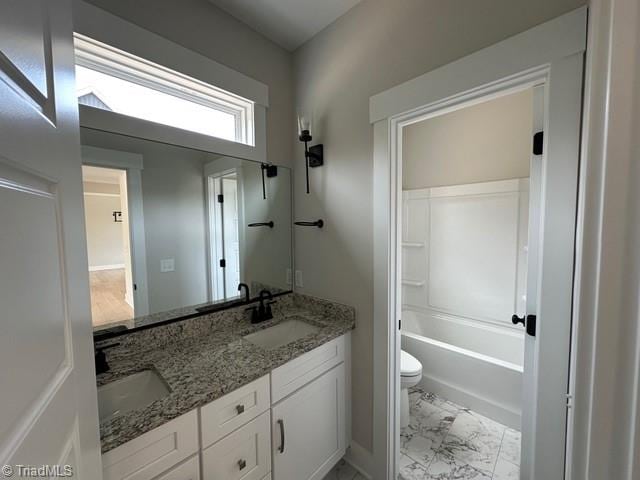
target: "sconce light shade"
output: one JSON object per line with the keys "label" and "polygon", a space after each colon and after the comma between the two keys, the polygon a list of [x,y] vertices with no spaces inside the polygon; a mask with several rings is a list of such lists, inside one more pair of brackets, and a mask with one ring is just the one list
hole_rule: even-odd
{"label": "sconce light shade", "polygon": [[298,134],[300,141],[307,142],[311,141],[312,137],[310,133],[311,132],[312,122],[311,115],[308,113],[298,113]]}
{"label": "sconce light shade", "polygon": [[309,182],[309,167],[318,167],[323,165],[323,145],[321,144],[309,147],[308,144],[312,139],[311,133],[312,123],[312,115],[309,113],[298,113],[298,131],[299,141],[304,142],[305,150],[305,159],[306,193],[310,193]]}

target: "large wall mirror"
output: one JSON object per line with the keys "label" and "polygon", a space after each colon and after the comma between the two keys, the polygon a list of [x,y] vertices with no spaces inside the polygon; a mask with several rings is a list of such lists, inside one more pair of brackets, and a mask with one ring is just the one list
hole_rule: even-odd
{"label": "large wall mirror", "polygon": [[85,213],[94,332],[106,337],[227,307],[256,297],[265,288],[274,294],[290,291],[292,262],[292,208],[291,171],[287,168],[82,127],[81,132]]}

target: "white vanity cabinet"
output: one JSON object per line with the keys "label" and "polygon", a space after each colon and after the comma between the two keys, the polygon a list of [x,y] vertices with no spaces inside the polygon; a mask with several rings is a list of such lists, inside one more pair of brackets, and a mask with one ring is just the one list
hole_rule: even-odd
{"label": "white vanity cabinet", "polygon": [[344,362],[332,369],[272,407],[273,476],[275,480],[321,480],[345,453],[345,375]]}
{"label": "white vanity cabinet", "polygon": [[186,473],[182,470],[183,476],[178,476],[181,472],[172,475],[170,470],[182,463],[187,458],[198,453],[199,446],[198,437],[198,412],[193,410],[106,453],[102,456],[103,470],[103,480],[165,480],[165,476],[169,475],[166,480],[198,480],[198,477],[189,472],[189,467],[185,467]]}
{"label": "white vanity cabinet", "polygon": [[104,480],[321,480],[345,453],[348,439],[348,404],[350,400],[348,383],[350,335],[346,334],[296,358],[261,378],[230,393],[200,408],[175,419],[103,455]]}
{"label": "white vanity cabinet", "polygon": [[200,466],[199,455],[195,455],[183,463],[175,467],[155,478],[154,480],[200,480]]}

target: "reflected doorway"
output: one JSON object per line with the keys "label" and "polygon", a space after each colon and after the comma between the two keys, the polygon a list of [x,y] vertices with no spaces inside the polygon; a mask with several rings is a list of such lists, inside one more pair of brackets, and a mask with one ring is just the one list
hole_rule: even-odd
{"label": "reflected doorway", "polygon": [[125,170],[84,165],[82,169],[85,219],[87,242],[91,297],[92,323],[95,328],[115,324],[129,324],[133,318],[135,310],[128,209],[127,174]]}

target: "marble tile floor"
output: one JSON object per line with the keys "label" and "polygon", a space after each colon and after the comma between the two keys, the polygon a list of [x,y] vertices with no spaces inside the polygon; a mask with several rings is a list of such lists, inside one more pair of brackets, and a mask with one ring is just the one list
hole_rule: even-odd
{"label": "marble tile floor", "polygon": [[401,431],[401,452],[399,480],[515,480],[519,478],[520,451],[520,432],[516,431],[465,408],[414,387],[410,392],[411,415],[409,426]]}
{"label": "marble tile floor", "polygon": [[[410,392],[411,417],[409,426],[401,431],[401,452],[399,480],[519,480],[520,446],[520,432],[516,431],[465,408],[414,387]],[[366,479],[342,459],[323,480],[364,480]]]}

